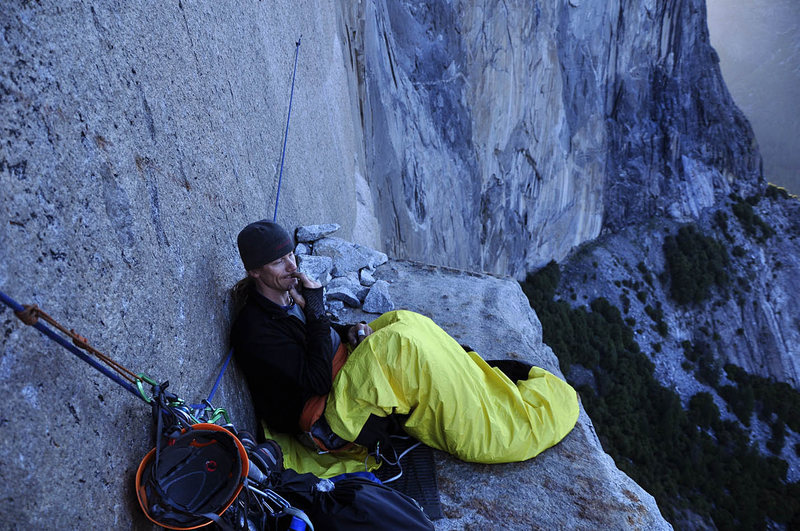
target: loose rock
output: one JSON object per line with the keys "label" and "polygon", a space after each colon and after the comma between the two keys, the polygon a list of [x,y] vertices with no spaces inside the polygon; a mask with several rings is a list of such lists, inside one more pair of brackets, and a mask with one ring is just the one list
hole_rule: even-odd
{"label": "loose rock", "polygon": [[360,272],[360,283],[364,286],[371,287],[376,281],[376,280],[370,270],[366,269],[362,269]]}
{"label": "loose rock", "polygon": [[309,255],[312,254],[312,250],[311,246],[305,243],[300,243],[295,247],[294,254],[297,256]]}
{"label": "loose rock", "polygon": [[389,285],[386,281],[378,280],[371,288],[364,301],[362,309],[366,312],[380,314],[394,310],[394,304],[389,293]]}
{"label": "loose rock", "polygon": [[350,276],[333,278],[327,287],[327,297],[331,300],[339,300],[352,307],[358,307],[361,303],[357,294],[361,287],[357,281]]}
{"label": "loose rock", "polygon": [[332,237],[326,237],[316,242],[314,248],[314,254],[320,256],[327,256],[333,259],[332,275],[336,277],[345,275],[349,272],[356,272],[366,267],[372,269],[386,262],[388,258],[386,254],[364,246],[346,241],[340,238]]}
{"label": "loose rock", "polygon": [[327,300],[325,304],[327,310],[332,314],[338,318],[338,314],[344,307],[344,302],[337,300]]}
{"label": "loose rock", "polygon": [[324,286],[328,284],[331,278],[332,261],[330,257],[309,255],[302,255],[298,267],[299,271],[307,274],[309,277],[318,281]]}
{"label": "loose rock", "polygon": [[341,226],[337,224],[322,224],[318,225],[302,226],[297,228],[296,233],[296,238],[298,242],[314,242],[336,232]]}

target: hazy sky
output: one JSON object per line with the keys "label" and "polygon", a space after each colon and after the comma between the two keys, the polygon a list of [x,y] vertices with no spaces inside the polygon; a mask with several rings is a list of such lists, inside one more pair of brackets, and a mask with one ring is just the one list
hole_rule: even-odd
{"label": "hazy sky", "polygon": [[800,194],[800,0],[707,0],[709,27],[712,44],[719,54],[723,75],[736,103],[743,111],[753,126],[764,162],[764,171],[767,181],[785,187],[794,194]]}

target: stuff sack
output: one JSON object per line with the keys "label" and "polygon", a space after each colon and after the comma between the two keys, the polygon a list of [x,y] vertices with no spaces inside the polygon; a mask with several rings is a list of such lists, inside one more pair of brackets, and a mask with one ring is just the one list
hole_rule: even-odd
{"label": "stuff sack", "polygon": [[348,477],[335,482],[317,477],[312,474],[300,474],[287,468],[281,475],[280,484],[275,486],[274,490],[306,514],[313,524],[315,531],[340,531],[386,529],[419,530],[433,530],[434,526],[414,499],[387,486],[362,477]]}

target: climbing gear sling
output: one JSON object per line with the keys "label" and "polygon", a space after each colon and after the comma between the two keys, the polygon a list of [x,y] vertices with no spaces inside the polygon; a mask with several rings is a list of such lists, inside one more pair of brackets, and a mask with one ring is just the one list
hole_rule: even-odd
{"label": "climbing gear sling", "polygon": [[[152,407],[155,447],[140,461],[135,478],[135,491],[140,507],[150,521],[168,529],[187,530],[200,528],[213,523],[223,530],[314,530],[315,526],[307,514],[311,513],[318,529],[374,529],[383,527],[428,530],[434,527],[414,499],[384,485],[363,479],[349,477],[335,483],[310,474],[300,474],[284,467],[282,450],[274,440],[257,445],[253,436],[245,432],[238,432],[223,409],[214,409],[206,399],[202,411],[192,407],[168,389],[169,382],[158,383],[142,374],[136,374],[90,346],[85,338],[66,328],[35,306],[24,307],[0,291],[0,299],[12,308],[23,322],[36,328],[117,382]],[[41,322],[45,321],[73,340],[72,344]],[[77,348],[83,348],[114,370],[107,367]],[[145,382],[153,388],[149,397],[144,391]],[[227,423],[222,426],[217,424],[221,419]]]}
{"label": "climbing gear sling", "polygon": [[[144,398],[139,390],[142,378],[121,366],[89,345],[86,339],[78,335],[72,330],[68,330],[35,305],[22,305],[0,290],[0,300],[12,309],[20,320],[25,324],[33,327],[102,373],[139,398]],[[47,322],[69,338],[71,342],[55,332],[42,321]],[[93,358],[87,354],[93,354],[97,359]]]}

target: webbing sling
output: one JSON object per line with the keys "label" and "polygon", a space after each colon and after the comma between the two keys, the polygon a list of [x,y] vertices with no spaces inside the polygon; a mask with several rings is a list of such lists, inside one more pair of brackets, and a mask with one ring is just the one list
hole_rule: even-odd
{"label": "webbing sling", "polygon": [[[148,383],[152,388],[154,397],[158,386],[166,388],[168,381],[160,384],[143,374],[131,371],[90,345],[86,339],[65,327],[35,305],[22,305],[0,290],[0,300],[13,310],[18,318],[25,324],[34,327],[47,337],[57,343],[138,398],[149,404],[153,404],[154,399],[146,394],[143,385]],[[162,405],[162,411],[169,411],[173,414],[180,415],[187,424],[194,424],[206,420],[213,423],[222,418],[229,422],[228,414],[223,408],[214,408],[210,402],[222,376],[221,371],[211,395],[203,404],[191,408],[176,395],[170,394],[171,399],[168,405]],[[55,328],[61,335],[44,323],[46,322]],[[223,370],[230,358],[230,353]]]}

